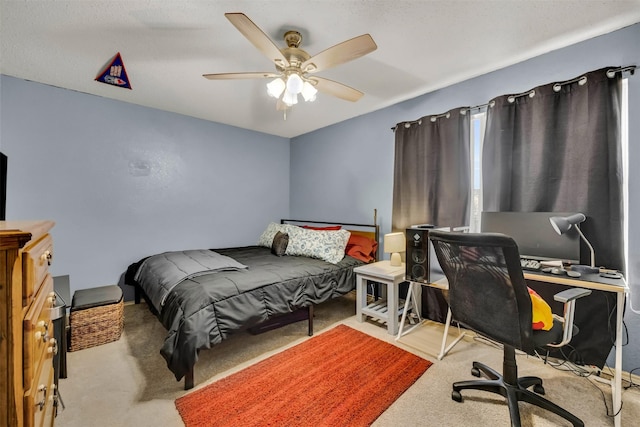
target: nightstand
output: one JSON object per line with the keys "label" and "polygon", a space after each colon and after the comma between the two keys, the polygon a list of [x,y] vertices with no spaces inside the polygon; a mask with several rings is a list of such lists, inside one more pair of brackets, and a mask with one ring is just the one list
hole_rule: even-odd
{"label": "nightstand", "polygon": [[[357,275],[356,291],[357,291],[356,321],[363,322],[367,316],[387,322],[388,333],[394,335],[398,334],[398,318],[403,314],[403,302],[398,297],[399,284],[404,281],[405,273],[405,264],[403,263],[397,267],[391,266],[388,260],[378,262],[357,267],[353,270]],[[370,281],[385,285],[386,291],[386,297],[368,304],[367,299],[367,285]],[[414,303],[413,308],[417,310],[414,298]]]}

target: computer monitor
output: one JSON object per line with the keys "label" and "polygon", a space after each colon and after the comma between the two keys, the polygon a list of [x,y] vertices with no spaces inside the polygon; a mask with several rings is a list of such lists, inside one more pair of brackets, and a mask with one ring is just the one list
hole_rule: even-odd
{"label": "computer monitor", "polygon": [[502,233],[512,237],[518,245],[520,257],[544,260],[561,260],[578,264],[580,257],[580,236],[574,227],[566,233],[561,235],[557,234],[551,225],[549,218],[553,216],[569,216],[575,212],[482,212],[481,219],[481,231]]}

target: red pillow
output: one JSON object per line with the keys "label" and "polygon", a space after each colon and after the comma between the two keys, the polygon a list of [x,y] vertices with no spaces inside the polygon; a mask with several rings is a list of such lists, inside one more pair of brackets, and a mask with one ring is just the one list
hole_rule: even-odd
{"label": "red pillow", "polygon": [[313,226],[305,225],[301,228],[316,230],[331,231],[339,230],[341,229],[341,225],[335,226],[317,227]]}
{"label": "red pillow", "polygon": [[375,260],[378,243],[373,239],[364,236],[358,235],[352,233],[345,249],[345,254],[367,263]]}

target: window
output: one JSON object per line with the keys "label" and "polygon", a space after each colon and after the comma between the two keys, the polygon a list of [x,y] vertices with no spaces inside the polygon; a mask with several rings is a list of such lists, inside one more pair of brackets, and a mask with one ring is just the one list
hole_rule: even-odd
{"label": "window", "polygon": [[471,120],[470,142],[471,146],[471,177],[472,181],[471,186],[472,191],[470,209],[470,218],[469,231],[474,232],[479,232],[481,224],[482,200],[482,148],[486,119],[486,112],[483,111],[472,115]]}

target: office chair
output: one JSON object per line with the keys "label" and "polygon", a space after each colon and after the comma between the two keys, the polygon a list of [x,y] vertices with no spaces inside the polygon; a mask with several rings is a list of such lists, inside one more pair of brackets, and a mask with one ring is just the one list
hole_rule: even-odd
{"label": "office chair", "polygon": [[565,290],[554,296],[555,300],[565,303],[564,319],[556,317],[550,331],[532,329],[532,303],[522,271],[517,244],[511,237],[496,233],[463,233],[432,231],[429,236],[433,243],[436,255],[449,283],[449,303],[454,319],[470,330],[502,344],[504,350],[502,374],[475,360],[471,372],[476,377],[483,375],[489,379],[454,382],[451,399],[462,403],[461,389],[475,389],[500,394],[507,399],[512,427],[521,426],[518,401],[527,402],[552,412],[568,420],[575,426],[584,426],[583,422],[577,417],[543,397],[544,389],[541,378],[529,376],[518,378],[515,354],[516,349],[532,354],[539,348],[550,346],[558,347],[567,344],[574,333],[573,316],[576,298],[590,294],[590,290],[577,288]]}

